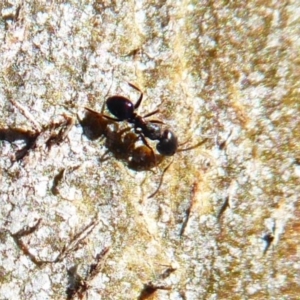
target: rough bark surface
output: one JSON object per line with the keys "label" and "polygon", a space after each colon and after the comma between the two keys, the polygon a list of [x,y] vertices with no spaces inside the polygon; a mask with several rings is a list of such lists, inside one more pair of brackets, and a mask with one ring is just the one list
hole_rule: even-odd
{"label": "rough bark surface", "polygon": [[[2,1],[0,5],[0,187],[0,299],[157,299],[161,300],[236,299],[298,299],[300,293],[299,236],[300,154],[299,127],[300,119],[299,90],[300,9],[299,1],[38,1]],[[143,91],[145,97],[137,113],[144,115],[159,108],[159,113],[149,118],[160,120],[178,136],[180,150],[172,157],[160,157],[155,149],[157,141],[148,141],[156,156],[143,143],[127,122],[114,122],[101,116],[106,97],[118,94],[137,102],[140,93],[127,84],[131,82]]]}

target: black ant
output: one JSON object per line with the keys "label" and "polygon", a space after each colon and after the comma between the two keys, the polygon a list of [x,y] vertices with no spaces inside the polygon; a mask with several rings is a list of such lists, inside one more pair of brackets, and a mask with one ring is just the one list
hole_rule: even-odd
{"label": "black ant", "polygon": [[[105,129],[104,134],[108,139],[107,146],[110,150],[114,151],[115,155],[123,157],[125,152],[125,157],[127,157],[128,153],[132,154],[132,158],[129,162],[129,167],[138,170],[150,169],[154,165],[161,161],[163,156],[172,156],[177,152],[185,151],[193,149],[204,143],[207,139],[189,148],[177,150],[179,146],[177,136],[169,129],[162,129],[162,124],[165,124],[158,120],[147,120],[145,119],[159,112],[158,109],[143,116],[138,115],[136,111],[139,107],[143,99],[143,93],[139,88],[132,84],[128,83],[131,87],[140,92],[140,96],[137,102],[134,105],[131,100],[121,95],[115,95],[108,98],[105,103],[109,111],[115,118],[103,114],[104,106],[102,109],[100,116],[106,119],[119,122],[124,121],[134,125],[134,132],[139,135],[136,137],[129,133],[122,138],[123,134],[130,129],[124,129],[118,133]],[[160,182],[155,192],[150,195],[149,198],[153,197],[158,191],[162,183],[163,177],[165,173],[173,162],[173,159],[163,171]],[[156,139],[158,142],[156,146],[159,155],[155,155],[154,151],[145,138],[155,141]],[[139,137],[143,140],[144,146],[132,147]],[[97,113],[86,107],[89,113]],[[109,124],[105,124],[105,128]]]}
{"label": "black ant", "polygon": [[126,121],[134,125],[135,133],[139,134],[142,140],[147,147],[153,152],[152,148],[148,144],[145,137],[151,140],[158,140],[158,144],[156,146],[157,151],[164,156],[173,156],[177,150],[178,146],[178,141],[176,135],[170,130],[166,128],[163,132],[160,124],[164,124],[161,121],[155,120],[146,121],[145,118],[149,117],[159,112],[159,110],[156,110],[142,117],[143,116],[138,115],[135,111],[140,105],[143,99],[143,94],[141,90],[132,84],[128,83],[130,86],[140,92],[141,94],[135,105],[130,100],[123,96],[117,95],[110,97],[106,100],[106,104],[108,109],[116,118],[112,118],[104,115],[108,119],[116,121]]}

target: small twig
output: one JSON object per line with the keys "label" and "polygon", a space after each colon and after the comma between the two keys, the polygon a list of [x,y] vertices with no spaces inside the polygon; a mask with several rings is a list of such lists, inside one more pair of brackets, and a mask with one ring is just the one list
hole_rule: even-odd
{"label": "small twig", "polygon": [[88,225],[83,228],[83,230],[82,230],[76,234],[75,235],[69,243],[68,245],[64,245],[64,246],[56,258],[53,262],[53,263],[60,262],[67,256],[69,252],[76,250],[79,245],[91,232],[98,223],[94,220],[92,220]]}
{"label": "small twig", "polygon": [[26,226],[22,228],[22,229],[15,233],[14,234],[10,233],[11,236],[14,240],[19,249],[27,256],[28,256],[31,261],[35,264],[39,266],[40,266],[47,262],[39,259],[33,254],[31,252],[28,247],[21,239],[23,237],[32,234],[38,228],[40,224],[42,219],[39,219],[34,226]]}
{"label": "small twig", "polygon": [[65,121],[56,125],[56,128],[58,128],[58,126],[62,126],[61,127],[58,133],[55,133],[51,134],[50,138],[46,141],[46,145],[49,150],[53,144],[60,144],[67,136],[71,129],[75,123],[75,119],[65,114],[63,114],[63,116],[65,119]]}
{"label": "small twig", "polygon": [[183,236],[187,225],[190,217],[192,206],[192,204],[190,204],[190,205],[186,211],[186,216],[182,224],[181,229],[179,235],[180,237]]}
{"label": "small twig", "polygon": [[223,203],[217,216],[217,220],[219,221],[221,217],[228,207],[230,207],[229,202],[229,197],[228,195],[225,199],[224,203]]}
{"label": "small twig", "polygon": [[175,269],[177,268],[169,267],[162,273],[158,277],[159,280],[154,281],[151,281],[145,284],[138,298],[136,299],[141,300],[145,300],[149,298],[158,290],[171,290],[172,288],[163,284],[162,280],[163,280],[170,276],[170,274],[177,270]]}
{"label": "small twig", "polygon": [[161,290],[171,290],[171,288],[163,285],[157,285],[151,282],[150,282],[146,284],[145,284],[138,298],[136,299],[141,300],[145,300],[152,296],[156,291],[160,289]]}
{"label": "small twig", "polygon": [[271,245],[274,240],[274,235],[271,233],[269,233],[265,235],[262,238],[262,239],[266,244],[263,251],[263,255],[265,255],[269,249]]}
{"label": "small twig", "polygon": [[11,99],[8,100],[15,106],[15,107],[19,109],[19,110],[24,116],[25,117],[30,121],[38,132],[41,132],[41,127],[30,112],[23,106],[15,100]]}
{"label": "small twig", "polygon": [[189,206],[186,210],[186,215],[181,228],[179,235],[180,237],[183,236],[188,223],[190,217],[192,212],[192,208],[193,208],[195,202],[194,197],[195,194],[198,189],[198,184],[196,183],[194,183],[192,190],[192,195],[191,200]]}
{"label": "small twig", "polygon": [[102,269],[108,256],[110,249],[109,247],[105,247],[101,252],[97,254],[95,259],[95,263],[90,265],[90,268],[87,274],[85,279],[86,281],[90,281],[96,277],[96,276]]}
{"label": "small twig", "polygon": [[58,195],[59,193],[58,186],[59,182],[63,179],[65,171],[65,168],[61,168],[63,169],[60,169],[58,173],[54,176],[53,183],[51,189],[51,193],[52,191],[53,195]]}
{"label": "small twig", "polygon": [[85,292],[86,293],[90,287],[89,282],[95,278],[101,271],[105,263],[107,257],[109,253],[110,248],[106,247],[101,252],[97,254],[95,259],[95,263],[91,264],[85,278],[83,279],[77,272],[77,268],[78,266],[76,265],[72,267],[68,270],[69,279],[69,283],[66,291],[67,295],[67,300],[72,300],[76,296],[78,296],[81,300],[83,297]]}
{"label": "small twig", "polygon": [[224,150],[224,149],[230,141],[231,135],[232,135],[232,131],[231,129],[226,139],[223,141],[219,143],[218,144],[219,150]]}
{"label": "small twig", "polygon": [[38,220],[35,225],[31,226],[25,226],[17,232],[13,234],[10,235],[13,237],[20,238],[24,236],[26,236],[33,233],[39,226],[42,220],[43,219],[38,219]]}

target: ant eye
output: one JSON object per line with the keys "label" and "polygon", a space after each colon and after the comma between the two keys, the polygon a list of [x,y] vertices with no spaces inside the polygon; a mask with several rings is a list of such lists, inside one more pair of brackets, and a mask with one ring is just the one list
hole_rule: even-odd
{"label": "ant eye", "polygon": [[166,136],[167,141],[168,140],[172,139],[173,133],[170,131],[167,130],[164,132]]}

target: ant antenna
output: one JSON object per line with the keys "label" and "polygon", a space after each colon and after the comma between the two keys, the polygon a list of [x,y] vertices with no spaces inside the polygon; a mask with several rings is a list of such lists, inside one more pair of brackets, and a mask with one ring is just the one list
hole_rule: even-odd
{"label": "ant antenna", "polygon": [[[103,112],[105,108],[105,101],[104,101],[101,109],[101,113],[98,112],[86,106],[78,106],[78,108],[83,108],[90,112],[91,113],[93,113],[99,115],[103,115]],[[112,78],[111,83],[108,90],[105,95],[104,98],[105,100],[107,96],[108,95],[113,84],[114,75],[114,71],[115,71],[113,67],[112,72]],[[68,109],[67,106],[64,105],[62,106]],[[77,118],[79,119],[78,115],[77,113]]]}
{"label": "ant antenna", "polygon": [[[114,73],[115,69],[113,67],[112,72],[112,78],[111,83],[107,92],[104,97],[105,100],[110,91],[113,84],[114,77]],[[104,101],[101,109],[101,114],[103,114],[105,107],[106,101]]]}
{"label": "ant antenna", "polygon": [[[156,195],[160,188],[162,184],[164,175],[171,165],[173,163],[174,159],[174,157],[172,160],[163,171],[161,177],[159,184],[155,191],[149,196],[148,195],[148,199],[151,198]],[[191,150],[196,148],[200,146],[205,143],[208,139],[209,138],[205,138],[204,140],[198,143],[197,144],[190,147],[184,149],[180,149],[175,152],[181,152]],[[182,144],[180,145],[182,145],[189,141],[187,141]]]}
{"label": "ant antenna", "polygon": [[[205,139],[198,143],[194,145],[187,148],[177,150],[176,152],[182,152],[194,149],[200,146],[205,143],[208,139],[209,138],[205,138]],[[182,144],[181,145],[185,144],[187,141]]]}
{"label": "ant antenna", "polygon": [[174,159],[174,157],[172,160],[163,171],[161,177],[159,184],[155,191],[150,195],[149,194],[148,199],[151,198],[156,195],[160,188],[162,184],[164,175],[171,165],[173,163]]}

